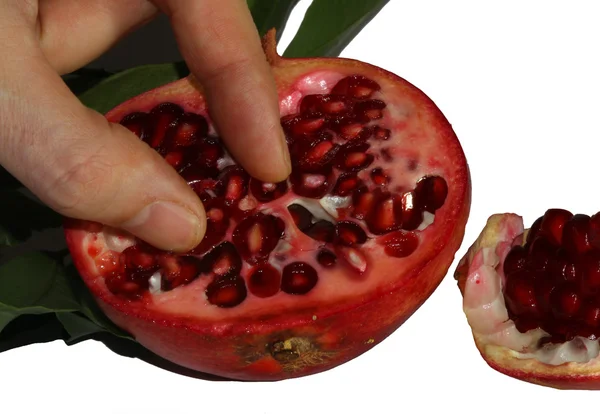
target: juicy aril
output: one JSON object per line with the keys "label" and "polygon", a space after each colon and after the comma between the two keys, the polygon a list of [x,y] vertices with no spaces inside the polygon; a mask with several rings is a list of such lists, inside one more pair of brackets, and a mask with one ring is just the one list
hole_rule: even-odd
{"label": "juicy aril", "polygon": [[149,349],[168,360],[193,369],[231,378],[259,380],[292,378],[326,370],[358,356],[390,335],[428,298],[445,275],[462,240],[470,205],[470,180],[465,156],[447,120],[422,92],[395,75],[362,62],[340,59],[283,59],[276,54],[273,31],[264,39],[264,48],[278,85],[282,126],[286,133],[294,168],[289,180],[268,184],[253,179],[227,154],[212,124],[200,87],[191,77],[154,89],[118,106],[106,115],[109,120],[123,124],[165,157],[202,199],[209,219],[206,235],[200,245],[186,255],[159,251],[122,232],[94,223],[69,221],[65,234],[79,272],[107,315]]}
{"label": "juicy aril", "polygon": [[574,389],[600,389],[600,353],[600,215],[573,214],[563,209],[549,209],[525,231],[522,217],[514,214],[498,214],[491,216],[479,237],[459,264],[456,275],[463,298],[463,308],[472,329],[477,348],[490,366],[503,373],[527,381],[557,388]]}

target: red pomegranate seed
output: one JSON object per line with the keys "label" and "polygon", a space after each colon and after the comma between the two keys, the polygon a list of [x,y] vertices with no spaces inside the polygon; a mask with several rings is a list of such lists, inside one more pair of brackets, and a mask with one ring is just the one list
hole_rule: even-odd
{"label": "red pomegranate seed", "polygon": [[553,279],[556,283],[571,282],[580,282],[582,276],[578,266],[569,256],[564,248],[561,247],[556,250],[554,256],[548,261],[549,272]]}
{"label": "red pomegranate seed", "polygon": [[292,190],[299,196],[310,198],[321,198],[328,193],[331,186],[331,172],[319,173],[306,173],[296,170],[290,175],[290,179],[292,186]]}
{"label": "red pomegranate seed", "polygon": [[348,140],[358,138],[364,138],[363,135],[365,128],[361,123],[352,122],[347,124],[341,125],[339,129],[342,138]]}
{"label": "red pomegranate seed", "polygon": [[582,290],[585,294],[600,292],[600,251],[592,250],[585,253],[581,259],[582,267]]}
{"label": "red pomegranate seed", "polygon": [[359,171],[369,166],[373,162],[374,158],[372,154],[368,154],[365,152],[369,150],[369,144],[364,142],[358,142],[354,140],[342,145],[337,154],[334,166],[345,171]]}
{"label": "red pomegranate seed", "polygon": [[382,168],[378,167],[378,168],[373,169],[370,174],[371,179],[376,186],[384,186],[388,184],[389,182],[389,178],[384,172]]}
{"label": "red pomegranate seed", "polygon": [[166,138],[168,142],[165,144],[172,147],[179,146],[183,146],[185,147],[193,144],[208,134],[208,124],[206,120],[203,116],[193,113],[186,113],[178,118],[177,125],[174,127],[169,129],[168,134]]}
{"label": "red pomegranate seed", "polygon": [[313,217],[312,213],[307,209],[299,204],[292,204],[288,206],[288,210],[291,215],[294,222],[297,228],[303,232],[304,232],[310,227],[312,223]]}
{"label": "red pomegranate seed", "polygon": [[161,259],[161,289],[164,291],[168,291],[180,286],[188,284],[200,275],[202,268],[202,264],[201,260],[193,256],[181,256],[167,255]]}
{"label": "red pomegranate seed", "polygon": [[358,178],[356,173],[342,173],[339,177],[332,191],[332,194],[337,195],[344,197],[350,194],[357,188],[362,185],[362,181]]}
{"label": "red pomegranate seed", "polygon": [[530,330],[535,329],[539,327],[539,325],[534,319],[524,316],[526,317],[520,317],[515,320],[515,325],[518,331],[522,333],[525,333]]}
{"label": "red pomegranate seed", "polygon": [[361,220],[365,219],[369,215],[373,209],[375,205],[376,199],[376,195],[372,192],[365,186],[360,187],[354,191],[353,198],[353,204],[352,217]]}
{"label": "red pomegranate seed", "polygon": [[383,117],[383,110],[386,106],[385,102],[378,100],[369,100],[363,101],[357,103],[354,108],[355,114],[360,121],[367,122],[374,120],[379,119]]}
{"label": "red pomegranate seed", "polygon": [[386,235],[378,239],[378,243],[385,246],[384,250],[387,255],[400,258],[409,256],[417,249],[419,242],[418,236],[413,232],[409,232],[400,230]]}
{"label": "red pomegranate seed", "polygon": [[294,262],[285,266],[282,273],[281,288],[282,291],[289,294],[300,295],[306,294],[314,288],[318,281],[318,275],[315,269],[307,263],[303,262]]}
{"label": "red pomegranate seed", "polygon": [[320,265],[327,268],[332,267],[336,264],[337,258],[337,257],[334,253],[327,249],[320,249],[317,255],[317,260]]}
{"label": "red pomegranate seed", "polygon": [[539,217],[539,218],[535,220],[530,229],[527,235],[526,242],[526,247],[529,248],[531,244],[537,237],[540,231],[541,225],[541,224],[543,217]]}
{"label": "red pomegranate seed", "polygon": [[243,278],[238,275],[230,275],[217,278],[208,285],[205,291],[209,303],[224,308],[229,308],[237,306],[245,300],[247,296],[247,289]]}
{"label": "red pomegranate seed", "polygon": [[224,155],[224,151],[222,145],[218,139],[213,137],[207,137],[201,139],[192,146],[187,149],[190,156],[189,158],[191,163],[200,167],[204,167],[212,169],[216,169],[218,166],[218,162]]}
{"label": "red pomegranate seed", "polygon": [[314,133],[322,129],[325,125],[325,118],[317,116],[316,117],[308,116],[300,116],[293,124],[291,127],[291,133],[295,136],[300,136]]}
{"label": "red pomegranate seed", "polygon": [[547,314],[551,312],[551,300],[552,292],[556,289],[556,285],[554,281],[547,278],[542,278],[536,282],[536,298],[539,310],[543,314]]}
{"label": "red pomegranate seed", "polygon": [[204,179],[190,182],[188,184],[204,203],[216,197],[217,192],[217,188],[219,185],[219,181],[211,178]]}
{"label": "red pomegranate seed", "polygon": [[381,140],[387,140],[389,139],[391,135],[391,131],[388,129],[382,128],[378,126],[375,126],[373,133],[373,135],[376,139]]}
{"label": "red pomegranate seed", "polygon": [[300,112],[308,114],[328,114],[330,115],[350,112],[352,109],[352,104],[345,96],[316,94],[314,95],[306,95],[302,100],[300,104]]}
{"label": "red pomegranate seed", "polygon": [[207,219],[207,225],[205,235],[200,244],[191,251],[192,254],[203,254],[209,250],[224,238],[230,225],[230,219],[229,214],[221,198],[214,198],[205,202],[204,206]]}
{"label": "red pomegranate seed", "polygon": [[158,266],[156,259],[157,250],[147,245],[138,244],[127,248],[121,254],[121,259],[125,267],[125,271],[128,273],[132,273],[147,270],[156,270]]}
{"label": "red pomegranate seed", "polygon": [[600,327],[600,306],[596,304],[588,304],[583,307],[582,311],[582,315],[581,320],[582,318],[583,323],[589,327],[596,329]]}
{"label": "red pomegranate seed", "polygon": [[402,210],[403,202],[401,197],[396,195],[391,195],[387,192],[382,192],[378,189],[374,191],[375,199],[374,205],[370,212],[367,216],[365,220],[370,231],[375,234],[385,234],[400,229],[403,225],[403,212]]}
{"label": "red pomegranate seed", "polygon": [[248,190],[249,176],[244,169],[236,165],[232,165],[225,168],[221,173],[219,177],[219,180],[221,184],[220,188],[220,192],[224,197],[225,205],[232,206],[247,195]]}
{"label": "red pomegranate seed", "polygon": [[514,245],[511,249],[507,255],[504,262],[503,267],[504,274],[508,276],[515,272],[519,271],[525,268],[526,264],[527,256],[527,250],[523,246],[519,245]]}
{"label": "red pomegranate seed", "polygon": [[284,234],[284,230],[285,224],[281,218],[270,215],[266,215],[262,213],[257,213],[242,220],[236,227],[232,236],[232,241],[244,259],[251,264],[263,263],[267,261],[270,254],[275,248]]}
{"label": "red pomegranate seed", "polygon": [[582,254],[591,249],[591,245],[589,240],[590,222],[590,216],[583,214],[575,214],[570,220],[566,222],[563,228],[562,244],[569,253],[574,257]]}
{"label": "red pomegranate seed", "polygon": [[535,271],[545,271],[548,267],[551,260],[555,255],[557,248],[543,236],[539,235],[532,243],[529,250],[528,264],[531,269]]}
{"label": "red pomegranate seed", "polygon": [[420,179],[417,183],[415,191],[418,197],[423,202],[423,208],[428,212],[433,213],[443,206],[448,193],[448,187],[446,182],[442,177],[436,176],[427,176]]}
{"label": "red pomegranate seed", "polygon": [[538,315],[537,300],[535,292],[535,287],[533,281],[528,277],[526,272],[521,271],[513,273],[506,281],[505,292],[505,299],[508,309],[514,314],[519,316],[524,314],[531,315]]}
{"label": "red pomegranate seed", "polygon": [[347,95],[357,98],[365,99],[370,97],[375,92],[380,90],[380,86],[375,82],[361,75],[353,75],[342,79],[336,84],[332,90],[332,94]]}
{"label": "red pomegranate seed", "polygon": [[590,220],[589,241],[591,245],[597,249],[600,249],[600,213],[597,213],[592,216]]}
{"label": "red pomegranate seed", "polygon": [[147,140],[144,140],[153,148],[158,149],[163,146],[163,141],[169,129],[176,127],[178,119],[184,114],[183,110],[179,105],[167,102],[158,105],[150,111],[150,133]]}
{"label": "red pomegranate seed", "polygon": [[581,306],[581,299],[574,286],[565,284],[554,290],[550,298],[551,302],[553,315],[558,318],[570,318],[575,316]]}
{"label": "red pomegranate seed", "polygon": [[319,220],[310,226],[305,232],[308,236],[316,240],[321,241],[326,243],[334,241],[335,231],[335,225],[327,220]]}
{"label": "red pomegranate seed", "polygon": [[295,169],[305,172],[321,172],[330,167],[335,157],[339,150],[339,146],[332,142],[333,136],[329,133],[322,133],[309,139],[304,139],[298,142],[291,148],[291,152],[296,155],[294,163]]}
{"label": "red pomegranate seed", "polygon": [[266,183],[251,177],[250,182],[250,189],[252,194],[258,201],[263,202],[269,202],[277,199],[281,197],[287,193],[288,189],[288,185],[286,180],[276,183]]}
{"label": "red pomegranate seed", "polygon": [[263,264],[254,268],[248,279],[248,290],[255,296],[262,298],[270,297],[278,293],[280,289],[281,277],[279,271],[269,264]]}
{"label": "red pomegranate seed", "polygon": [[173,168],[178,169],[183,166],[186,156],[185,158],[185,153],[181,150],[175,150],[168,152],[164,157],[164,158]]}
{"label": "red pomegranate seed", "polygon": [[143,294],[148,288],[148,280],[152,273],[144,271],[139,273],[134,273],[127,277],[121,273],[110,273],[105,278],[105,282],[107,287],[111,293],[133,300],[141,298]]}
{"label": "red pomegranate seed", "polygon": [[405,230],[414,230],[418,228],[422,222],[423,218],[423,207],[421,202],[416,195],[414,191],[410,191],[403,194],[401,199],[402,217],[402,228]]}
{"label": "red pomegranate seed", "polygon": [[540,232],[546,236],[550,242],[558,246],[561,244],[564,224],[573,217],[572,213],[566,210],[560,209],[548,209],[542,219],[540,226]]}
{"label": "red pomegranate seed", "polygon": [[241,270],[242,262],[239,254],[235,246],[230,242],[226,241],[221,243],[209,251],[202,259],[202,273],[213,274],[219,276],[225,276],[238,275]]}
{"label": "red pomegranate seed", "polygon": [[149,116],[147,113],[139,112],[134,112],[125,116],[120,122],[120,124],[127,128],[137,136],[144,141],[148,140],[149,128]]}
{"label": "red pomegranate seed", "polygon": [[367,236],[364,230],[357,223],[350,221],[339,221],[335,227],[335,242],[342,245],[348,246],[359,245],[365,243],[367,239]]}

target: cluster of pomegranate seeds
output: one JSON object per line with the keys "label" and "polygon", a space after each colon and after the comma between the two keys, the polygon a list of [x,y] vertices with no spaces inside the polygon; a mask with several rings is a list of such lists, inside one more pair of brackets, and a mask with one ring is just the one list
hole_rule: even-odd
{"label": "cluster of pomegranate seeds", "polygon": [[[230,158],[218,137],[210,134],[208,121],[201,115],[187,112],[174,103],[161,103],[147,113],[135,112],[124,117],[120,122],[158,152],[177,170],[204,203],[207,217],[206,235],[199,246],[182,256],[160,251],[139,242],[121,253],[113,269],[105,273],[106,284],[111,291],[133,299],[142,297],[148,291],[152,293],[168,291],[189,283],[200,277],[207,277],[206,298],[212,304],[224,308],[238,306],[250,295],[259,298],[269,298],[281,292],[293,295],[306,295],[318,285],[319,272],[342,266],[361,274],[368,269],[368,258],[360,248],[374,236],[389,257],[406,257],[416,250],[420,241],[415,232],[423,222],[427,213],[433,214],[444,204],[448,191],[446,180],[437,176],[424,176],[409,190],[395,183],[392,172],[395,161],[390,149],[394,141],[392,131],[381,124],[386,115],[386,102],[373,96],[381,90],[379,83],[359,75],[342,78],[328,94],[304,95],[297,113],[284,116],[281,120],[291,154],[293,169],[289,179],[278,183],[265,183],[253,178]],[[314,241],[317,247],[310,249],[304,259],[289,257],[281,247],[290,226],[294,226]],[[312,199],[327,217],[314,214],[305,207]],[[292,219],[272,208],[277,200],[285,197],[284,211]]]}
{"label": "cluster of pomegranate seeds", "polygon": [[584,214],[574,214],[562,209],[550,209],[541,217],[536,220],[529,231],[524,245],[514,245],[504,261],[504,271],[506,278],[504,296],[509,315],[520,332],[525,332],[531,329],[540,328],[549,334],[551,342],[566,342],[577,336],[592,338],[600,337],[600,212],[591,217]]}

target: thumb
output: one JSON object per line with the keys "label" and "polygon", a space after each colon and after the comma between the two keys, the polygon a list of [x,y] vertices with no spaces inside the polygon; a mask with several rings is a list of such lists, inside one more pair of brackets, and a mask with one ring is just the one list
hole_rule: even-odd
{"label": "thumb", "polygon": [[205,213],[199,198],[169,164],[147,145],[122,126],[110,123],[101,115],[83,106],[42,57],[19,57],[17,65],[0,65],[0,90],[7,93],[0,94],[0,112],[6,115],[0,124],[0,163],[51,208],[68,217],[94,221],[124,229],[156,247],[167,250],[182,251],[190,250],[200,242],[205,232]]}

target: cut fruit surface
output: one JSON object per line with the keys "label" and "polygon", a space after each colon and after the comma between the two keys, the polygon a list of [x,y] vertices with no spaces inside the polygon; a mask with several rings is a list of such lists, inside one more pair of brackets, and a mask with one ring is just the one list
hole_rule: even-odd
{"label": "cut fruit surface", "polygon": [[264,40],[265,53],[273,69],[279,92],[281,120],[291,154],[293,170],[288,180],[278,183],[263,183],[249,176],[222,146],[203,98],[202,88],[191,76],[148,92],[118,106],[105,115],[110,121],[122,123],[166,158],[201,198],[207,212],[207,232],[201,244],[186,255],[159,251],[126,234],[98,224],[69,220],[66,225],[66,238],[79,272],[107,315],[118,325],[131,332],[140,343],[161,356],[186,367],[226,377],[244,379],[285,379],[327,370],[361,354],[392,333],[429,297],[446,273],[461,242],[470,206],[470,177],[464,154],[450,125],[432,101],[418,89],[397,76],[366,63],[344,59],[284,59],[276,55],[273,31]]}
{"label": "cut fruit surface", "polygon": [[565,209],[549,209],[532,224],[531,228],[525,229],[522,218],[514,214],[498,214],[491,216],[481,234],[460,262],[455,275],[463,296],[463,308],[478,348],[490,366],[499,371],[522,380],[558,388],[573,389],[600,389],[600,290],[600,245],[595,243],[600,237],[600,215],[573,214]]}

